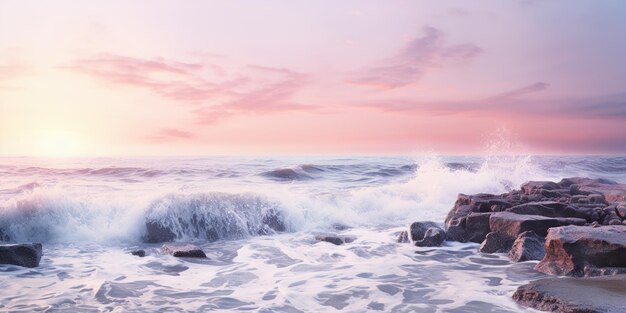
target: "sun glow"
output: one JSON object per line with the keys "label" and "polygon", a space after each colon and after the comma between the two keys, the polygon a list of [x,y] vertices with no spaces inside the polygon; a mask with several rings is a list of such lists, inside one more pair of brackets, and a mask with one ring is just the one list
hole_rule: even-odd
{"label": "sun glow", "polygon": [[42,156],[60,157],[73,156],[77,155],[81,153],[81,139],[79,135],[75,133],[67,131],[48,131],[41,134],[38,150]]}

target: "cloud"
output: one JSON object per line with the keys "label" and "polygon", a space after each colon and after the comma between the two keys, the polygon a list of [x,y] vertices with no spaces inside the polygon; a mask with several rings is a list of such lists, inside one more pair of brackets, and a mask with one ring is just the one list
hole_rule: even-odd
{"label": "cloud", "polygon": [[612,94],[592,97],[545,99],[528,98],[528,95],[541,92],[548,88],[549,84],[542,82],[537,82],[526,86],[481,99],[473,99],[454,101],[418,101],[398,99],[389,99],[355,105],[385,112],[401,112],[436,115],[445,115],[469,113],[511,115],[518,114],[578,118],[615,119],[626,119],[626,93]]}
{"label": "cloud", "polygon": [[516,89],[496,95],[485,100],[488,102],[494,102],[510,100],[530,94],[546,90],[549,86],[549,84],[542,82],[537,82],[530,85],[520,88]]}
{"label": "cloud", "polygon": [[176,141],[187,140],[195,138],[195,135],[189,132],[177,129],[171,128],[162,128],[147,138],[151,141],[156,143],[169,142]]}
{"label": "cloud", "polygon": [[437,68],[443,68],[467,63],[482,53],[482,49],[474,44],[468,43],[453,45],[446,45],[445,36],[439,29],[429,26],[423,28],[424,35],[414,39],[408,43],[393,57],[381,60],[375,64],[358,72],[349,81],[350,83],[387,89],[399,88],[416,82],[428,71]]}
{"label": "cloud", "polygon": [[[90,76],[111,85],[145,90],[170,100],[177,104],[188,104],[190,113],[194,115],[197,124],[205,125],[214,124],[230,117],[254,114],[266,114],[290,111],[299,111],[308,112],[319,110],[319,106],[298,103],[293,100],[297,93],[309,83],[308,75],[287,69],[256,65],[226,66],[225,57],[220,57],[220,64],[211,63],[217,58],[212,55],[203,57],[203,62],[183,62],[161,58],[145,59],[112,54],[101,54],[88,58],[78,59],[63,68],[78,73]],[[191,139],[193,134],[179,129],[160,129],[149,137],[154,141]]]}

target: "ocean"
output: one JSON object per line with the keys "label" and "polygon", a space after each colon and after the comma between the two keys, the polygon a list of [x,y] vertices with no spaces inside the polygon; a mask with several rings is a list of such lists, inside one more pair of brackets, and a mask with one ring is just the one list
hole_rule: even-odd
{"label": "ocean", "polygon": [[[43,242],[44,254],[39,267],[33,269],[0,264],[0,311],[93,312],[200,312],[204,311],[291,312],[533,312],[516,305],[510,298],[517,286],[545,275],[532,270],[536,262],[511,263],[505,255],[477,253],[478,244],[447,242],[439,248],[423,248],[396,242],[397,235],[415,221],[433,221],[441,224],[460,193],[504,193],[529,180],[559,180],[565,177],[581,176],[626,182],[626,157],[574,156],[431,156],[411,157],[210,157],[78,158],[53,159],[22,157],[0,157],[0,235],[14,242]],[[149,220],[172,228],[177,242],[198,244],[209,259],[181,259],[161,254],[159,243],[143,243]],[[315,240],[316,234],[329,233],[354,237],[356,241],[339,246]],[[267,226],[266,215],[278,216],[281,232]],[[148,255],[142,258],[129,254],[134,249],[145,249]]]}

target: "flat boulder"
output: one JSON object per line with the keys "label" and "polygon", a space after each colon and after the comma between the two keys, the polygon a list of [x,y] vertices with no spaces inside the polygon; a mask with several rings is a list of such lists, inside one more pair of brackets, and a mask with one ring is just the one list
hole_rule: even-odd
{"label": "flat boulder", "polygon": [[511,249],[508,254],[509,259],[515,262],[518,262],[534,260],[541,260],[545,256],[545,252],[544,243],[545,239],[539,236],[532,231],[527,231],[520,234],[513,243]]}
{"label": "flat boulder", "polygon": [[0,264],[10,264],[25,267],[31,268],[39,266],[40,261],[42,256],[42,245],[39,243],[35,243],[31,244],[12,244],[0,245]]}
{"label": "flat boulder", "polygon": [[586,276],[611,275],[618,273],[626,273],[626,225],[613,225],[611,226],[590,227],[584,226],[567,226],[550,229],[546,238],[546,255],[534,269],[551,275]]}
{"label": "flat boulder", "polygon": [[558,183],[560,186],[574,188],[586,194],[601,194],[606,202],[626,201],[626,184],[619,184],[614,181],[606,179],[593,179],[587,178],[576,177],[572,178],[567,178]]}
{"label": "flat boulder", "polygon": [[175,257],[198,258],[207,258],[207,257],[203,250],[197,246],[189,244],[182,245],[164,244],[161,249],[164,254],[171,255]]}
{"label": "flat boulder", "polygon": [[446,234],[444,230],[439,227],[436,223],[432,222],[413,222],[410,227],[410,235],[412,240],[416,246],[426,247],[439,246],[446,239]]}
{"label": "flat boulder", "polygon": [[524,215],[507,212],[499,212],[491,215],[489,221],[492,232],[498,232],[509,236],[515,238],[520,234],[526,231],[533,231],[541,236],[545,236],[549,228],[555,227],[559,226],[559,221],[555,218],[536,215]]}
{"label": "flat boulder", "polygon": [[626,275],[582,278],[548,278],[537,280],[525,285],[520,286],[513,295],[513,299],[521,305],[533,308],[539,310],[566,313],[617,313],[626,312]]}

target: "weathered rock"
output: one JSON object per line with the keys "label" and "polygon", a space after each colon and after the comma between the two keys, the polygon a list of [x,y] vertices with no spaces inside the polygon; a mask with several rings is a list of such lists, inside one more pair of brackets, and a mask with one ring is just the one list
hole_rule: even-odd
{"label": "weathered rock", "polygon": [[541,279],[519,287],[513,295],[513,299],[522,305],[539,310],[566,313],[619,313],[626,312],[626,275],[619,275],[615,276],[611,276],[587,278],[551,278]]}
{"label": "weathered rock", "polygon": [[140,250],[134,250],[130,252],[132,255],[140,257],[145,257],[146,255],[146,251],[142,249],[138,249]]}
{"label": "weathered rock", "polygon": [[504,234],[492,232],[487,235],[485,239],[481,244],[479,251],[483,253],[507,253],[511,248],[515,238]]}
{"label": "weathered rock", "polygon": [[412,240],[416,246],[428,247],[435,246],[440,246],[445,239],[446,235],[445,231],[439,227],[436,223],[432,222],[414,222],[410,227],[410,234]]}
{"label": "weathered rock", "polygon": [[544,243],[545,239],[539,236],[532,231],[527,231],[522,233],[518,236],[513,244],[511,249],[508,254],[509,259],[513,261],[518,262],[533,260],[541,260],[545,256],[545,252]]}
{"label": "weathered rock", "polygon": [[194,245],[188,244],[184,245],[180,245],[164,244],[161,249],[164,254],[168,254],[176,257],[199,258],[208,258],[202,249]]}
{"label": "weathered rock", "polygon": [[553,182],[547,181],[530,181],[523,184],[522,183],[521,189],[525,194],[529,195],[537,193],[537,191],[542,190],[549,190],[558,189],[560,188],[559,184]]}
{"label": "weathered rock", "polygon": [[451,241],[468,242],[474,242],[479,243],[483,241],[487,233],[489,233],[488,218],[492,212],[498,212],[508,208],[514,205],[515,201],[513,194],[509,199],[503,199],[501,195],[480,194],[469,196],[460,193],[454,206],[447,215],[444,225],[446,232],[446,239]]}
{"label": "weathered rock", "polygon": [[490,217],[492,213],[472,213],[467,216],[466,221],[465,230],[465,237],[467,241],[471,242],[480,243],[484,240],[486,236],[491,230],[489,225]]}
{"label": "weathered rock", "polygon": [[349,243],[353,242],[356,238],[349,236],[343,236],[331,234],[321,234],[315,236],[315,240],[327,242],[337,245],[341,245],[345,243]]}
{"label": "weathered rock", "polygon": [[547,274],[558,275],[581,276],[593,276],[626,272],[626,227],[621,225],[592,227],[576,226],[567,226],[550,229],[546,241],[546,254],[543,260],[534,268]]}
{"label": "weathered rock", "polygon": [[42,256],[42,245],[39,243],[34,243],[32,244],[16,244],[0,245],[0,264],[9,264],[32,268],[39,266],[40,261]]}
{"label": "weathered rock", "polygon": [[595,179],[575,177],[573,178],[567,178],[560,181],[559,185],[563,187],[571,187],[572,185],[576,185],[580,192],[584,192],[588,194],[599,194],[603,195],[606,202],[626,201],[626,185],[617,183],[607,179]]}
{"label": "weathered rock", "polygon": [[539,235],[546,236],[548,228],[560,226],[557,218],[553,218],[536,215],[523,215],[507,212],[500,212],[498,213],[493,213],[490,218],[490,227],[492,231],[504,234],[509,236],[515,238],[520,234],[526,231],[533,231]]}

